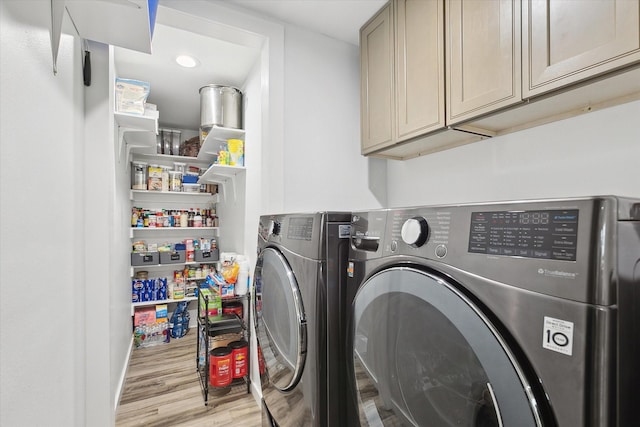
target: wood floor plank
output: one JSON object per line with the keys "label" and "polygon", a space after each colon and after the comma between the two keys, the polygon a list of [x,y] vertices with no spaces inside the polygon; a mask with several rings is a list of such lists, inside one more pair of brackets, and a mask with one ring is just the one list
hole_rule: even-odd
{"label": "wood floor plank", "polygon": [[221,396],[209,395],[209,405],[205,407],[196,367],[196,335],[194,330],[184,337],[155,347],[135,349],[132,353],[116,418],[116,427],[159,426],[168,426],[191,427],[212,426],[257,427],[261,425],[261,412],[252,395],[247,393],[245,385],[233,386],[227,394]]}

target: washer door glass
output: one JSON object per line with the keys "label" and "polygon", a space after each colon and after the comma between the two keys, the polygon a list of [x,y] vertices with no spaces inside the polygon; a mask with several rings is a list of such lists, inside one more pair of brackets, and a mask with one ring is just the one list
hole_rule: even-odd
{"label": "washer door glass", "polygon": [[473,303],[451,285],[435,276],[416,269],[398,267],[382,271],[365,282],[354,299],[353,346],[353,362],[361,426],[540,426],[541,422],[527,382],[513,356],[488,320]]}
{"label": "washer door glass", "polygon": [[295,277],[287,261],[280,252],[272,248],[267,248],[261,252],[256,265],[255,278],[257,283],[261,283],[262,299],[261,308],[256,307],[257,331],[271,385],[282,391],[288,391],[295,387],[299,380],[303,370],[306,358],[306,324],[300,291]]}

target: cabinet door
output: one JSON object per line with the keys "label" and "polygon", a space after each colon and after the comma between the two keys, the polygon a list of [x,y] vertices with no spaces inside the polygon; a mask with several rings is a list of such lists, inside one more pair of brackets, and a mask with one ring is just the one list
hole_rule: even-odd
{"label": "cabinet door", "polygon": [[539,94],[636,62],[640,61],[640,2],[636,0],[600,0],[578,1],[546,0],[528,0],[523,3],[523,96],[527,97]]}
{"label": "cabinet door", "polygon": [[487,0],[475,1],[447,0],[446,15],[446,50],[448,78],[447,83],[447,121],[448,125],[508,106],[521,101],[521,47],[520,24],[520,0]]}
{"label": "cabinet door", "polygon": [[363,155],[375,149],[391,144],[394,131],[393,116],[394,97],[393,76],[393,22],[392,18],[393,10],[389,3],[360,30],[361,68],[361,147]]}
{"label": "cabinet door", "polygon": [[396,94],[396,143],[419,135],[443,128],[445,124],[444,105],[444,57],[443,28],[444,12],[443,1],[399,0],[395,2],[396,42],[395,46]]}

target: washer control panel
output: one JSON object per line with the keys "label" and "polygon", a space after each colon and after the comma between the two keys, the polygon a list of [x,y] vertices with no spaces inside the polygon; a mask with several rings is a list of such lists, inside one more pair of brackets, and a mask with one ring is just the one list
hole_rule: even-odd
{"label": "washer control panel", "polygon": [[389,216],[389,223],[388,238],[385,244],[385,250],[393,254],[402,253],[426,257],[443,258],[447,256],[450,239],[450,230],[452,218],[452,213],[450,209],[427,208],[410,208],[390,211]]}
{"label": "washer control panel", "polygon": [[495,255],[512,256],[569,261],[576,261],[579,213],[577,209],[565,210],[532,210],[510,211],[473,211],[471,215],[468,252]]}

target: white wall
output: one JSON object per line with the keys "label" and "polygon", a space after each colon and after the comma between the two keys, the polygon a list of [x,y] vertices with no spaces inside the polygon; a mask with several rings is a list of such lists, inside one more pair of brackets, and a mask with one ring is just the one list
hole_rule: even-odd
{"label": "white wall", "polygon": [[85,387],[84,310],[80,303],[84,297],[84,273],[81,262],[84,258],[83,217],[83,143],[84,121],[80,44],[76,38],[63,34],[58,59],[58,75],[53,75],[49,28],[51,20],[49,0],[30,1],[2,0],[0,4],[0,252],[0,426],[86,426],[84,418]]}
{"label": "white wall", "polygon": [[119,151],[116,144],[117,130],[114,126],[113,113],[114,70],[113,59],[113,49],[104,44],[89,42],[92,61],[92,85],[85,88],[85,132],[84,139],[85,229],[86,251],[84,264],[87,280],[84,287],[86,293],[84,307],[86,315],[86,383],[87,390],[86,423],[93,426],[113,424],[117,400],[126,370],[132,340],[131,335],[132,327],[131,323],[129,253],[132,244],[128,233],[130,225],[129,174],[124,150]]}
{"label": "white wall", "polygon": [[380,207],[386,202],[384,184],[368,179],[370,168],[382,169],[379,173],[384,174],[384,165],[360,156],[359,77],[359,50],[356,46],[296,27],[287,25],[285,32],[285,113],[283,158],[284,162],[284,212],[324,210],[351,210]]}
{"label": "white wall", "polygon": [[504,200],[611,194],[640,197],[640,169],[637,164],[640,157],[640,101],[629,103],[472,144],[406,161],[388,161],[389,206],[400,206]]}

